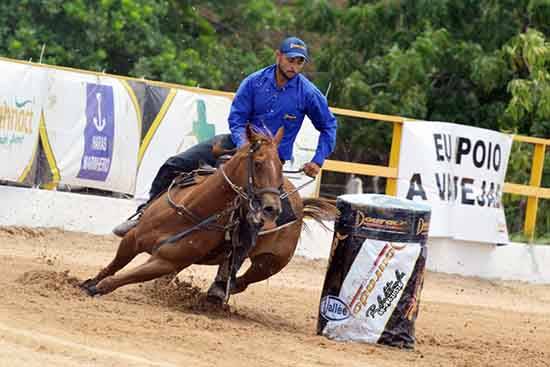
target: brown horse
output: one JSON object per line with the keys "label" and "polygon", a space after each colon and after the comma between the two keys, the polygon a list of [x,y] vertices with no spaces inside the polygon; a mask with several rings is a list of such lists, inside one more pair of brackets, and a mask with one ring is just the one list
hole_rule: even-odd
{"label": "brown horse", "polygon": [[[221,267],[215,282],[208,293],[216,298],[227,300],[228,295],[244,291],[249,284],[265,280],[285,267],[293,257],[302,228],[304,217],[310,217],[317,221],[333,219],[336,213],[334,206],[318,199],[301,199],[291,182],[283,176],[282,166],[277,149],[283,135],[283,128],[279,129],[274,137],[256,132],[248,126],[246,130],[249,143],[239,149],[224,165],[211,175],[201,177],[202,182],[191,186],[180,186],[172,187],[145,209],[137,226],[128,232],[120,242],[115,258],[92,279],[85,281],[81,286],[91,295],[106,294],[124,285],[147,281],[168,274],[178,272],[192,264],[203,264],[214,265],[228,263],[227,233],[240,234],[235,229],[238,222],[246,221],[249,227],[261,229],[260,235],[247,238],[248,241],[256,241],[255,245],[243,255],[250,257],[251,265],[243,275],[234,279],[232,283],[226,282],[231,273]],[[281,199],[284,195],[289,198],[296,220],[278,229],[273,228],[276,219],[281,212]],[[146,251],[152,256],[143,264],[131,270],[116,274],[138,254]],[[227,295],[221,284],[227,284],[229,291]],[[244,257],[235,265],[239,268]]]}

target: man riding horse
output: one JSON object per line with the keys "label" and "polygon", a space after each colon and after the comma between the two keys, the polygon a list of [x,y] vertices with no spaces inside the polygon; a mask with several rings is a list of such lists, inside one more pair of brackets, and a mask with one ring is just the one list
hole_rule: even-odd
{"label": "man riding horse", "polygon": [[[273,135],[283,126],[284,134],[278,148],[279,157],[282,163],[292,158],[293,145],[305,117],[307,115],[320,134],[315,154],[311,161],[303,166],[304,174],[314,178],[319,172],[325,159],[334,150],[336,135],[337,121],[329,109],[325,96],[301,72],[309,58],[308,48],[301,39],[294,37],[284,39],[276,53],[276,63],[251,74],[243,80],[236,93],[232,103],[228,120],[231,134],[219,135],[170,158],[161,166],[151,186],[148,202],[138,208],[139,212],[168,188],[176,176],[184,172],[190,172],[199,168],[200,161],[215,167],[217,157],[213,150],[214,146],[229,151],[242,146],[247,143],[245,128],[247,124],[270,131]],[[119,225],[112,231],[121,238],[138,224],[141,216],[137,215]]]}

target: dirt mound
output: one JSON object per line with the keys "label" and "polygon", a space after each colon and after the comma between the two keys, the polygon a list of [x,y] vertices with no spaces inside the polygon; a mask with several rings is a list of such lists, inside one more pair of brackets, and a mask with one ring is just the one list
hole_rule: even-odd
{"label": "dirt mound", "polygon": [[231,313],[229,305],[216,305],[207,301],[206,297],[206,293],[202,291],[200,287],[192,284],[192,281],[180,280],[176,275],[171,275],[154,280],[141,285],[140,286],[143,297],[144,303],[159,305],[173,309],[190,312],[223,315],[228,315]]}
{"label": "dirt mound", "polygon": [[[79,296],[85,296],[79,286],[81,281],[77,278],[69,275],[69,269],[61,272],[44,270],[40,270],[38,271],[30,271],[26,272],[17,279],[16,282],[21,284],[28,288],[32,288],[41,291],[46,290],[51,292],[52,291],[60,295],[64,298]],[[48,295],[49,293],[45,292],[41,292],[42,295]]]}

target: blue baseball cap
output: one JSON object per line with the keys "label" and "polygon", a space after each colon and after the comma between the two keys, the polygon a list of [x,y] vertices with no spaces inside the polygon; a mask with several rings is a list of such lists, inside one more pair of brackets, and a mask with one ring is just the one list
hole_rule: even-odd
{"label": "blue baseball cap", "polygon": [[281,44],[279,50],[283,54],[288,57],[303,57],[307,61],[309,61],[308,51],[307,46],[304,41],[296,37],[287,37]]}

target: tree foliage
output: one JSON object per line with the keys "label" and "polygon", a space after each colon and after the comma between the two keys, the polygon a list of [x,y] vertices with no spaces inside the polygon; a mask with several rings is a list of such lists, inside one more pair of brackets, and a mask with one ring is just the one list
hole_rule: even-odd
{"label": "tree foliage", "polygon": [[[347,0],[248,0],[240,1],[216,0],[5,0],[0,3],[0,56],[37,61],[44,49],[41,62],[215,89],[235,90],[244,76],[274,61],[274,49],[285,36],[293,34],[303,37],[310,45],[313,61],[306,69],[306,73],[328,96],[331,105],[378,113],[393,114],[419,119],[454,122],[508,132],[550,138],[550,0]],[[387,148],[392,129],[375,124],[342,119],[335,158],[377,162],[387,161]],[[550,168],[545,169],[543,186],[550,186]]]}

